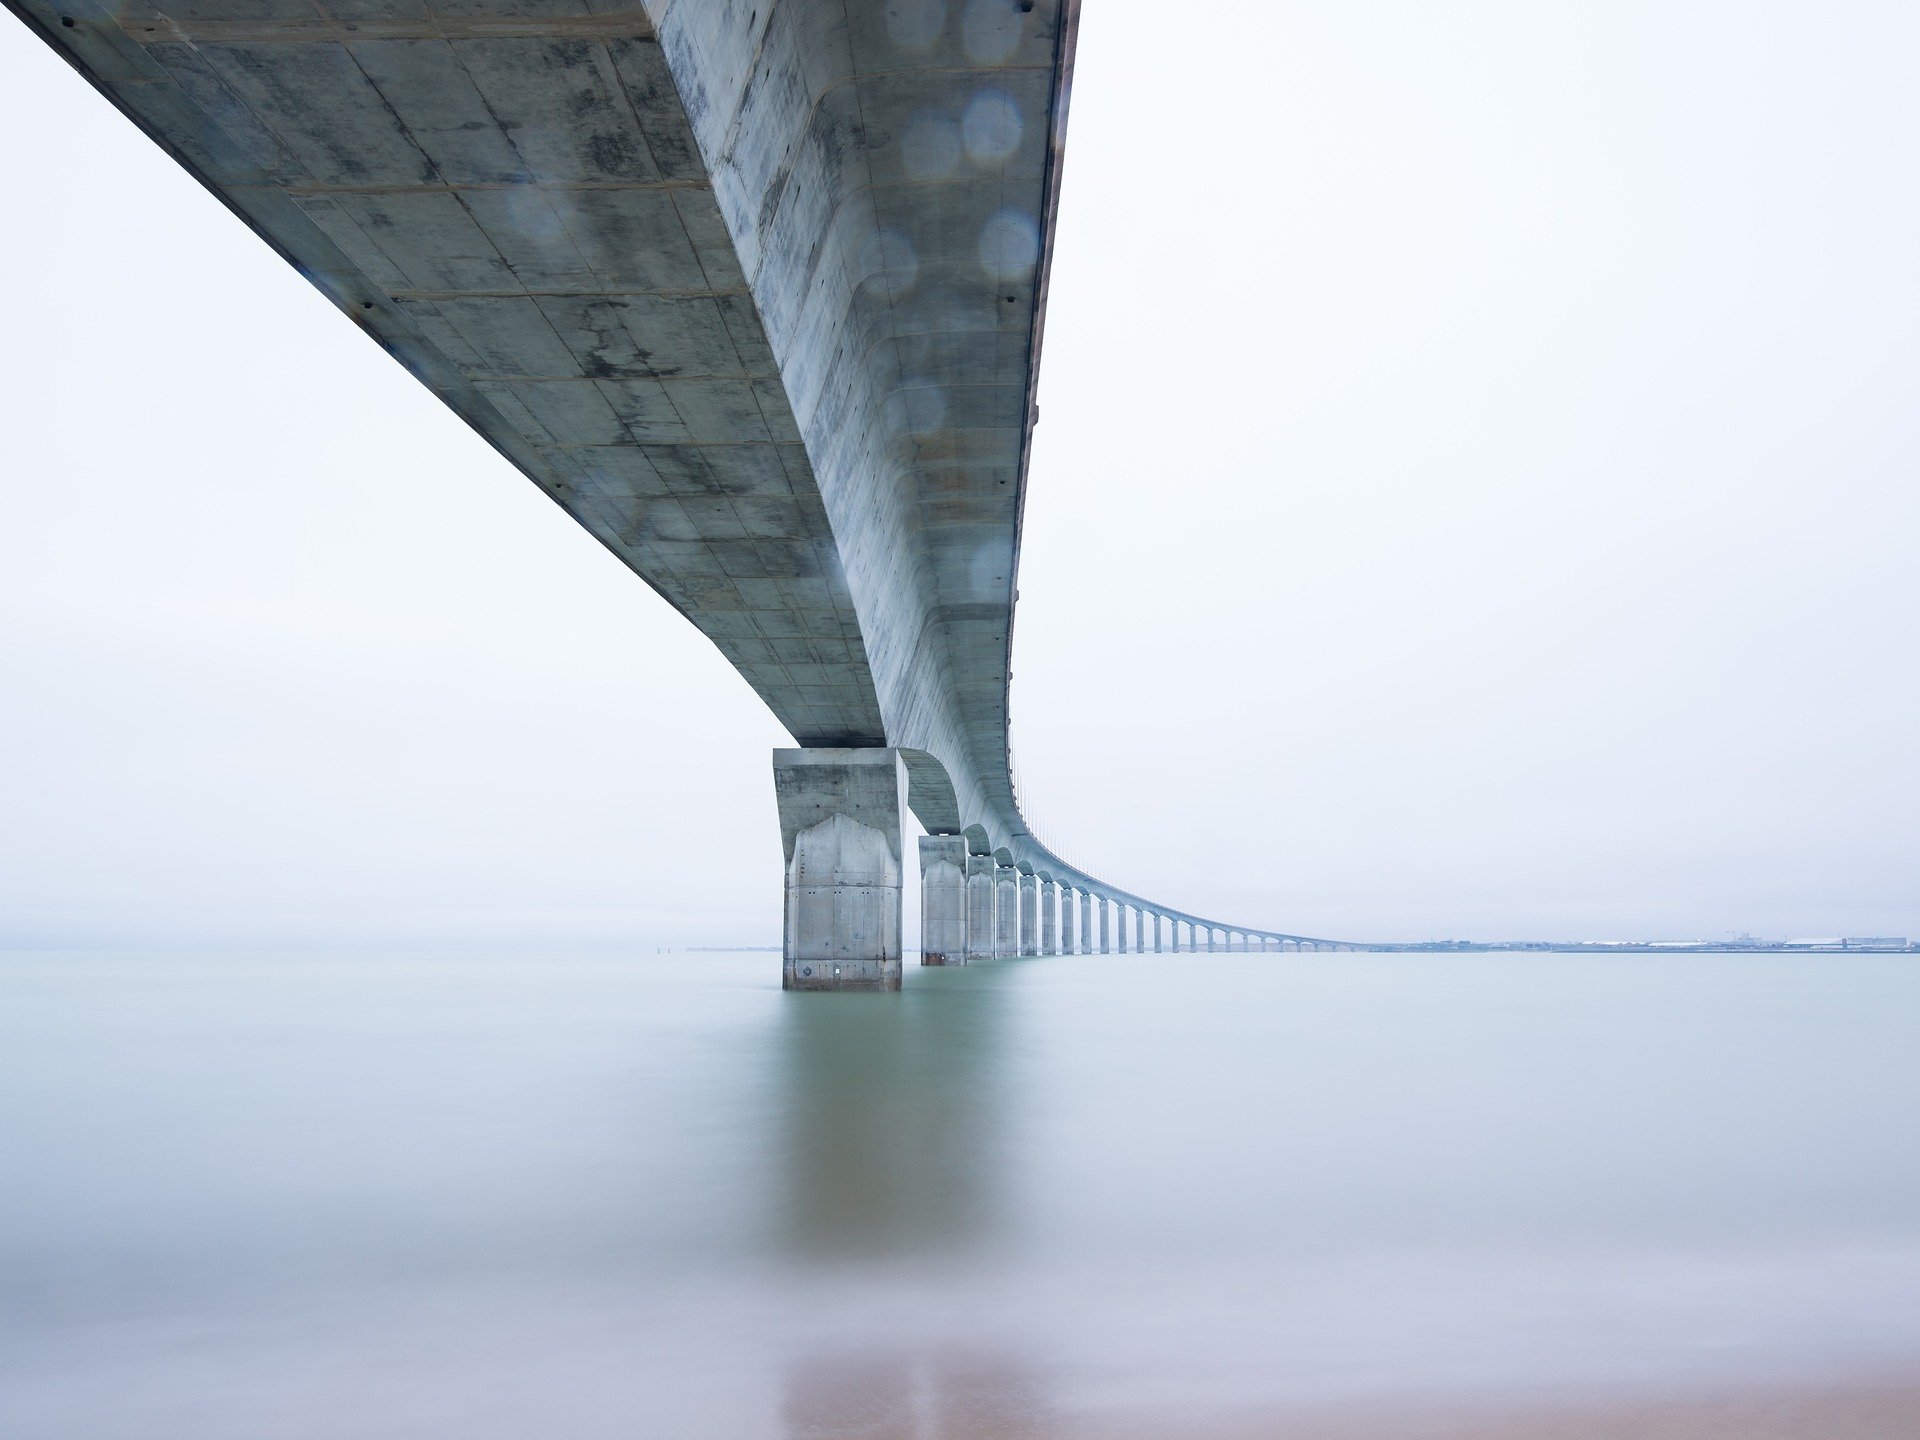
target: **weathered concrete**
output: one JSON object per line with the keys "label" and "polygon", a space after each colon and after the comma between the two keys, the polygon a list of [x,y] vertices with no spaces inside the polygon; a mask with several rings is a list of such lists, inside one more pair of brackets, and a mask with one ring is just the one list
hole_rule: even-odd
{"label": "weathered concrete", "polygon": [[1079,894],[1079,951],[1083,954],[1094,953],[1092,912],[1093,898],[1090,892],[1083,890]]}
{"label": "weathered concrete", "polygon": [[897,989],[901,982],[901,848],[908,776],[900,756],[890,749],[817,748],[774,751],[775,785],[786,871],[783,983],[787,989]]}
{"label": "weathered concrete", "polygon": [[1112,953],[1112,935],[1111,916],[1112,902],[1102,895],[1098,900],[1098,953],[1105,954]]}
{"label": "weathered concrete", "polygon": [[1032,872],[1022,872],[1019,879],[1019,903],[1020,929],[1018,953],[1023,956],[1035,956],[1039,955],[1038,890],[1038,879]]}
{"label": "weathered concrete", "polygon": [[1059,887],[1058,901],[1059,905],[1059,952],[1064,955],[1078,954],[1076,931],[1075,890],[1063,882]]}
{"label": "weathered concrete", "polygon": [[1155,953],[1161,953],[1163,949],[1163,935],[1162,930],[1163,918],[1157,911],[1153,916],[1152,932],[1153,936],[1152,948]]}
{"label": "weathered concrete", "polygon": [[1046,957],[1060,954],[1058,903],[1058,890],[1054,881],[1042,876],[1040,883],[1040,953]]}
{"label": "weathered concrete", "polygon": [[967,856],[964,836],[921,836],[918,844],[921,869],[921,965],[964,964],[967,958]]}
{"label": "weathered concrete", "polygon": [[970,961],[994,958],[998,930],[997,919],[997,867],[991,855],[969,854],[967,861],[967,957]]}
{"label": "weathered concrete", "polygon": [[1019,882],[1020,872],[1012,864],[1000,864],[996,870],[996,895],[995,910],[996,924],[994,953],[997,958],[1010,958],[1021,954],[1021,936],[1020,913],[1021,899]]}

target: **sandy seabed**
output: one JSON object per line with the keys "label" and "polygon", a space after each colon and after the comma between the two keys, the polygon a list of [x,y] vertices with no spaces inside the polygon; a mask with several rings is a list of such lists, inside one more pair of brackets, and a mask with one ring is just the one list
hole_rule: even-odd
{"label": "sandy seabed", "polygon": [[1063,1433],[1075,1440],[1286,1440],[1920,1440],[1920,1375],[1891,1380],[1818,1386],[1762,1387],[1610,1400],[1588,1396],[1558,1401],[1537,1398],[1503,1404],[1485,1401],[1413,1404],[1253,1417],[1211,1428],[1162,1423],[1140,1428],[1110,1423],[1074,1427]]}

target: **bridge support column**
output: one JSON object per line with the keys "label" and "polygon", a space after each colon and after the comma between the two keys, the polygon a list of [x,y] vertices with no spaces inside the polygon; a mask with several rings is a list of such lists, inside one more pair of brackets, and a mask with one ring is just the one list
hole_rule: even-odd
{"label": "bridge support column", "polygon": [[1112,953],[1111,946],[1110,912],[1112,903],[1103,895],[1097,900],[1098,916],[1098,930],[1099,940],[1098,953],[1105,954]]}
{"label": "bridge support column", "polygon": [[1114,953],[1121,954],[1128,953],[1127,937],[1128,923],[1128,907],[1116,901],[1114,906],[1115,918],[1115,934]]}
{"label": "bridge support column", "polygon": [[919,839],[922,888],[921,911],[921,964],[926,967],[965,963],[967,956],[967,858],[965,837],[956,835],[926,836]]}
{"label": "bridge support column", "polygon": [[966,861],[967,890],[966,957],[969,961],[993,958],[996,929],[996,866],[992,856],[968,854]]}
{"label": "bridge support column", "polygon": [[1134,912],[1134,947],[1135,953],[1147,953],[1146,937],[1147,913],[1143,909],[1136,908]]}
{"label": "bridge support column", "polygon": [[1089,892],[1083,889],[1079,894],[1079,953],[1086,954],[1093,953],[1092,907],[1094,899]]}
{"label": "bridge support column", "polygon": [[1160,954],[1163,950],[1163,917],[1156,912],[1153,917],[1153,951]]}
{"label": "bridge support column", "polygon": [[1075,910],[1075,890],[1063,884],[1059,888],[1059,954],[1070,955],[1077,953]]}
{"label": "bridge support column", "polygon": [[1214,928],[1209,925],[1206,932],[1206,949],[1208,953],[1216,953],[1216,932]]}
{"label": "bridge support column", "polygon": [[1040,939],[1039,952],[1044,956],[1054,956],[1060,954],[1060,943],[1058,917],[1058,888],[1052,879],[1043,878],[1040,883]]}
{"label": "bridge support column", "polygon": [[894,990],[900,988],[902,955],[902,842],[907,770],[895,749],[775,749],[773,767],[785,865],[783,988],[813,990]]}
{"label": "bridge support column", "polygon": [[995,926],[994,953],[997,958],[1006,958],[1018,955],[1020,948],[1019,904],[1019,872],[1011,865],[997,865],[995,875]]}
{"label": "bridge support column", "polygon": [[1033,956],[1039,954],[1038,891],[1037,877],[1028,871],[1019,874],[1019,942],[1016,954],[1023,956]]}

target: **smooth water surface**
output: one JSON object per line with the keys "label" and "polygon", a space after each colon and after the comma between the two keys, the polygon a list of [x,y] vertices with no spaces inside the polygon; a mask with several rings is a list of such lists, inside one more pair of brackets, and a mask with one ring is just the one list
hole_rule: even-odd
{"label": "smooth water surface", "polygon": [[0,1432],[14,1440],[414,1440],[418,1437],[983,1437],[1195,1432],[1215,1418],[1301,1415],[1402,1397],[1602,1395],[1729,1383],[1920,1374],[1920,966],[1912,957],[1076,956],[910,972],[898,996],[784,995],[774,955],[641,956],[0,956]]}

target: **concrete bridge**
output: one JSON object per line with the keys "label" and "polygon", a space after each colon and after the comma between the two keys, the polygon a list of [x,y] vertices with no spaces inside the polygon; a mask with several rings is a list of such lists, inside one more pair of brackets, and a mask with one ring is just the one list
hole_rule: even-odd
{"label": "concrete bridge", "polygon": [[[1074,0],[312,0],[4,0],[10,9],[387,351],[718,646],[796,740],[773,761],[786,866],[785,983],[796,988],[893,988],[901,982],[904,810],[919,817],[924,964],[1010,954],[1333,947],[1336,943],[1217,922],[1118,890],[1060,860],[1026,828],[1009,775],[1008,679],[1029,447],[1077,17]],[[272,364],[273,336],[259,336],[258,363]]]}

